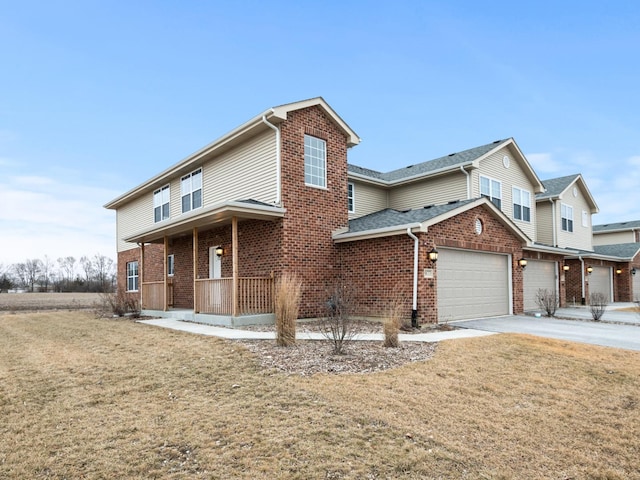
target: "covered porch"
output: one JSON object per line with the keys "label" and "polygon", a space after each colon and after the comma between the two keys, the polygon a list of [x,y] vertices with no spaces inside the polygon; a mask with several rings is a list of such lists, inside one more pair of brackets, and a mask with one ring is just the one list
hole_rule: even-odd
{"label": "covered porch", "polygon": [[[180,216],[178,221],[168,221],[157,227],[132,236],[126,240],[138,243],[140,250],[140,302],[144,314],[218,325],[234,326],[261,323],[273,323],[275,279],[274,264],[267,273],[264,266],[242,265],[241,258],[249,258],[256,248],[254,238],[240,240],[239,223],[252,221],[264,226],[265,221],[270,225],[284,215],[284,209],[253,201],[232,202]],[[172,276],[173,252],[177,242],[182,246],[178,275]],[[219,240],[210,240],[210,231],[224,231],[228,235],[230,226],[230,244],[223,245]],[[184,252],[186,244],[192,252]],[[248,250],[243,256],[243,248]]]}

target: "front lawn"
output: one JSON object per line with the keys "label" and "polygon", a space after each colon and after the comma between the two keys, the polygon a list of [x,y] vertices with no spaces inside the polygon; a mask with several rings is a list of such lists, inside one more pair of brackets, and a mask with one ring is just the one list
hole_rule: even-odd
{"label": "front lawn", "polygon": [[176,478],[270,479],[523,478],[577,479],[592,478],[627,479],[640,477],[640,353],[523,336],[505,335],[442,342],[430,359],[371,374],[320,374],[302,376],[261,369],[259,360],[240,343],[156,328],[127,320],[95,319],[89,312],[49,312],[0,315],[0,478],[21,479]]}

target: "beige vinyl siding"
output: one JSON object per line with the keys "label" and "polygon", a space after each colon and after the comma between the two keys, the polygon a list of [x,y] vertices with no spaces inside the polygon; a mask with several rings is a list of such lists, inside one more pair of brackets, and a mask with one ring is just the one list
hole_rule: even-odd
{"label": "beige vinyl siding", "polygon": [[352,180],[348,181],[354,185],[354,202],[355,212],[349,214],[349,219],[356,218],[382,210],[388,207],[388,192],[383,188],[368,184]]}
{"label": "beige vinyl siding", "polygon": [[[558,246],[561,248],[573,248],[585,250],[592,250],[592,231],[590,207],[583,193],[581,188],[578,187],[578,194],[575,198],[573,194],[574,183],[562,194],[561,199],[555,202],[556,208],[556,221],[558,236]],[[565,204],[573,207],[573,232],[567,232],[562,230],[561,204]],[[582,211],[588,211],[588,226],[583,227],[582,222]]]}
{"label": "beige vinyl siding", "polygon": [[[506,146],[484,159],[480,163],[480,168],[472,171],[472,197],[480,197],[480,176],[482,175],[501,182],[502,207],[501,210],[506,215],[533,241],[537,241],[535,195],[534,188],[522,167],[511,152],[508,146]],[[514,219],[513,214],[513,187],[517,187],[521,189],[529,192],[530,196],[531,217],[529,222]],[[503,159],[506,155],[509,159],[508,167],[504,166]]]}
{"label": "beige vinyl siding", "polygon": [[593,234],[593,245],[607,245],[623,243],[631,243],[635,242],[635,235],[633,231],[628,231],[624,232],[615,232],[599,234]]}
{"label": "beige vinyl siding", "polygon": [[[117,252],[128,250],[137,247],[136,244],[124,242],[122,239],[142,230],[150,228],[154,225],[153,204],[153,192],[149,192],[141,197],[119,208],[116,213],[117,237]],[[171,186],[171,202],[173,202],[174,193],[173,183]],[[173,215],[173,209],[171,206],[171,215]]]}
{"label": "beige vinyl siding", "polygon": [[552,204],[547,200],[536,204],[537,236],[537,241],[542,244],[554,246],[553,231]]}
{"label": "beige vinyl siding", "polygon": [[203,208],[223,201],[252,199],[267,203],[273,203],[276,199],[276,155],[275,132],[268,131],[253,138],[232,150],[212,159],[203,165]]}
{"label": "beige vinyl siding", "polygon": [[[275,132],[270,131],[256,136],[239,146],[208,161],[202,166],[203,176],[203,208],[220,202],[252,199],[272,204],[276,199],[276,155]],[[136,247],[138,245],[122,242],[123,238],[150,228],[154,227],[153,208],[153,191],[149,191],[140,197],[119,208],[116,215],[118,244],[118,252]],[[181,179],[183,175],[179,175],[170,180],[170,221],[175,220],[182,215],[181,198]],[[194,167],[193,172],[201,167]]]}
{"label": "beige vinyl siding", "polygon": [[389,207],[400,210],[420,208],[428,205],[441,204],[456,200],[463,200],[467,198],[467,176],[461,172],[446,175],[393,188],[389,194]]}

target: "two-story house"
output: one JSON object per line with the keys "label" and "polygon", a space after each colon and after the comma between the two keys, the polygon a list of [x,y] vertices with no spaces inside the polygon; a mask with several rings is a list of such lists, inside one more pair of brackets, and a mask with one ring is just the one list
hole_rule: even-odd
{"label": "two-story house", "polygon": [[[297,273],[304,285],[301,317],[323,316],[330,293],[337,284],[350,285],[356,314],[379,315],[399,296],[405,301],[406,313],[415,322],[431,322],[516,313],[537,308],[534,295],[542,287],[557,292],[563,305],[570,291],[568,261],[583,262],[586,255],[593,268],[613,259],[593,252],[584,232],[578,234],[573,212],[587,212],[590,232],[590,215],[598,210],[580,176],[571,181],[542,183],[513,139],[502,140],[385,173],[347,164],[347,150],[360,142],[359,137],[321,97],[271,108],[106,205],[117,212],[118,280],[131,295],[140,295],[144,310],[203,322],[234,324],[272,321],[274,279],[286,271]],[[572,199],[565,193],[576,188],[579,194]]]}

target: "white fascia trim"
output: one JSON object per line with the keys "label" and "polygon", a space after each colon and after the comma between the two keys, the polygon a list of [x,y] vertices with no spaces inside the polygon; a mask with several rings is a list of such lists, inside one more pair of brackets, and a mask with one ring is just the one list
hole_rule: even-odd
{"label": "white fascia trim", "polygon": [[446,173],[458,172],[462,166],[462,168],[470,166],[472,170],[478,167],[471,161],[464,163],[454,165],[456,166],[443,167],[443,168],[415,175],[392,181],[378,179],[361,174],[350,172],[348,172],[348,177],[353,178],[361,179],[368,182],[391,187],[413,182],[414,181]]}
{"label": "white fascia trim", "polygon": [[339,243],[376,238],[399,235],[406,235],[408,230],[412,232],[426,232],[427,228],[420,223],[414,223],[410,224],[400,225],[358,232],[346,233],[334,233],[332,236],[334,242]]}
{"label": "white fascia trim", "polygon": [[593,253],[583,253],[569,256],[566,258],[573,259],[589,259],[609,261],[618,262],[622,262],[633,261],[633,256],[632,258],[613,256],[602,255]]}
{"label": "white fascia trim", "polygon": [[539,252],[556,254],[566,256],[573,256],[581,254],[579,251],[573,251],[556,247],[530,244],[522,248],[524,249],[522,250]]}

